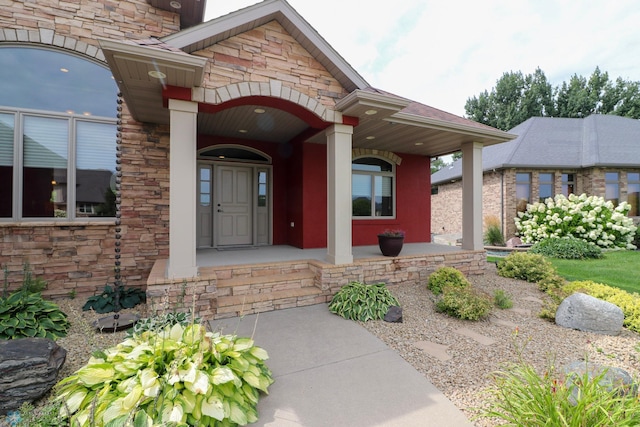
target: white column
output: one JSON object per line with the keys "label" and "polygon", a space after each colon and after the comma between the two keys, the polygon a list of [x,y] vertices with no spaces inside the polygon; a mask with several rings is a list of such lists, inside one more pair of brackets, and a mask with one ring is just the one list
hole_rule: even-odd
{"label": "white column", "polygon": [[462,144],[462,210],[463,214],[462,233],[462,248],[469,250],[483,250],[483,239],[482,226],[483,222],[482,201],[482,185],[483,181],[482,164],[482,152],[483,144],[476,142]]}
{"label": "white column", "polygon": [[198,270],[196,263],[196,199],[197,171],[196,164],[197,115],[198,105],[194,102],[170,99],[168,104],[170,111],[170,181],[169,260],[167,270],[167,278],[187,278],[197,276]]}
{"label": "white column", "polygon": [[327,261],[333,264],[348,264],[353,262],[352,247],[352,211],[351,188],[351,163],[353,125],[334,124],[326,130],[327,142],[327,225]]}

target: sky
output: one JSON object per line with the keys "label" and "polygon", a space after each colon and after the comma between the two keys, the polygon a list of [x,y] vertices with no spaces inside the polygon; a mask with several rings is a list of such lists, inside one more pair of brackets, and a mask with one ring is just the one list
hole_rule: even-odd
{"label": "sky", "polygon": [[[588,78],[598,66],[613,82],[618,76],[626,80],[640,81],[640,4],[635,0],[488,0],[480,1],[458,0],[288,0],[290,5],[372,86],[463,117],[466,100],[492,88],[503,74],[511,71],[531,74],[540,67],[553,87],[568,81],[574,73]],[[205,21],[256,3],[256,0],[207,0]]]}

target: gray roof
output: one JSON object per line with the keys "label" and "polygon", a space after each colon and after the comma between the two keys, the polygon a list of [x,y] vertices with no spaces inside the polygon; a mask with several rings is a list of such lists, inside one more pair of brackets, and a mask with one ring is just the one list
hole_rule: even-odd
{"label": "gray roof", "polygon": [[[483,148],[483,171],[507,168],[535,168],[572,169],[592,167],[640,167],[640,120],[611,115],[594,114],[582,119],[570,118],[533,117],[511,129],[509,133],[518,135],[517,139]],[[434,185],[462,178],[462,160],[460,159],[430,176]]]}

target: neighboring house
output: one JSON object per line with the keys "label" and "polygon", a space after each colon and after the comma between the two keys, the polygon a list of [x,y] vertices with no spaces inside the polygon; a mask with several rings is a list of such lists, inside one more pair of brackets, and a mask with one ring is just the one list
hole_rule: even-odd
{"label": "neighboring house", "polygon": [[[73,289],[87,295],[113,281],[115,264],[127,286],[145,286],[155,263],[166,261],[159,269],[161,280],[178,282],[203,276],[196,259],[196,249],[273,245],[286,245],[302,248],[326,248],[328,265],[347,265],[353,262],[352,246],[376,244],[376,234],[387,228],[403,228],[409,242],[430,242],[430,157],[462,150],[468,160],[468,195],[480,190],[480,147],[513,139],[512,135],[372,87],[284,0],[267,0],[202,24],[205,0],[150,0],[74,2],[54,0],[4,1],[0,18],[0,172],[0,263],[17,272],[27,260],[49,284],[48,294],[63,295]],[[482,249],[479,199],[468,197],[464,249],[477,252]]]}
{"label": "neighboring house", "polygon": [[[514,219],[519,211],[525,210],[527,203],[533,203],[560,194],[583,194],[600,196],[615,203],[625,201],[631,204],[630,216],[640,217],[640,121],[612,115],[592,115],[583,119],[571,118],[531,118],[509,131],[519,137],[506,143],[484,148],[482,153],[483,183],[483,217],[494,216],[501,220],[506,239],[515,235]],[[431,224],[433,233],[458,233],[462,231],[461,198],[461,161],[459,160],[432,175],[432,213]]]}

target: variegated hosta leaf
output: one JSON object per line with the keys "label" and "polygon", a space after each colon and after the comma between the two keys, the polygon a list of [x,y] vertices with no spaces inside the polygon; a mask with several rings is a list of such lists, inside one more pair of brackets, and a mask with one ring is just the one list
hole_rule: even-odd
{"label": "variegated hosta leaf", "polygon": [[269,385],[273,383],[270,370],[262,362],[268,358],[266,351],[254,346],[251,339],[209,332],[202,326],[196,324],[185,326],[177,324],[163,329],[135,334],[118,345],[96,354],[87,365],[59,383],[57,398],[64,401],[71,414],[64,413],[65,418],[71,415],[71,425],[82,427],[96,425],[115,427],[125,423],[134,427],[152,427],[171,424],[180,425],[212,425],[218,422],[228,426],[243,425],[257,420],[256,408],[260,390],[266,393]]}
{"label": "variegated hosta leaf", "polygon": [[88,386],[91,386],[105,382],[113,379],[115,371],[112,365],[107,363],[101,363],[99,364],[89,365],[82,368],[78,371],[78,375],[80,382]]}

